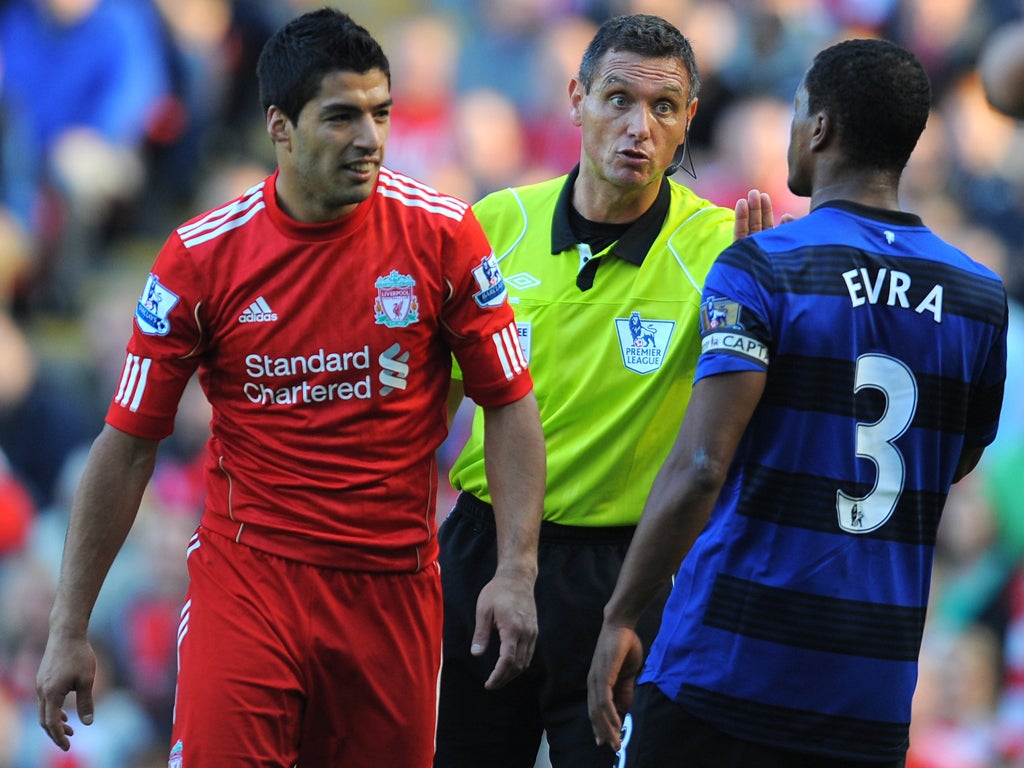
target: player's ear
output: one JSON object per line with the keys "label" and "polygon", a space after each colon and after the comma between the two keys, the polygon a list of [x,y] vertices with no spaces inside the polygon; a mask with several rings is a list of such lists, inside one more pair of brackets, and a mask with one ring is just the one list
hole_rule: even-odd
{"label": "player's ear", "polygon": [[825,111],[819,111],[814,117],[812,129],[810,134],[809,147],[812,151],[819,151],[827,146],[833,139],[833,135],[835,132],[835,123],[831,119],[830,115]]}
{"label": "player's ear", "polygon": [[268,108],[266,118],[267,128],[267,132],[274,144],[282,144],[286,149],[291,149],[291,134],[293,126],[290,119],[285,116],[284,112],[278,107],[272,105]]}

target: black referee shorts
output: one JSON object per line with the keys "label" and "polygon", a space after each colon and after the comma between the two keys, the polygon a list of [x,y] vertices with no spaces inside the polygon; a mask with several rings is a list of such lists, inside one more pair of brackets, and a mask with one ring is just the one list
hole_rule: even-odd
{"label": "black referee shorts", "polygon": [[[587,711],[586,679],[606,603],[611,594],[634,531],[634,526],[594,529],[543,523],[538,554],[539,571],[535,590],[540,634],[533,661],[528,671],[498,691],[485,691],[483,685],[497,661],[498,639],[495,633],[483,657],[472,657],[469,652],[474,625],[476,601],[481,589],[493,576],[496,565],[495,525],[491,506],[463,492],[439,532],[442,585],[445,606],[444,641],[435,768],[534,768],[542,733],[547,732],[550,759],[554,768],[610,768],[618,763],[613,749],[596,746]],[[647,649],[656,633],[669,585],[637,627]]]}

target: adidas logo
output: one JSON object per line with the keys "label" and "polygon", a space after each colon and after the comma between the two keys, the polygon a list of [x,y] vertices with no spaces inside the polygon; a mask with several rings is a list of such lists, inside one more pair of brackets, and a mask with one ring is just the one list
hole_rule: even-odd
{"label": "adidas logo", "polygon": [[242,323],[274,322],[278,320],[278,315],[271,308],[264,298],[260,296],[245,309],[238,319]]}

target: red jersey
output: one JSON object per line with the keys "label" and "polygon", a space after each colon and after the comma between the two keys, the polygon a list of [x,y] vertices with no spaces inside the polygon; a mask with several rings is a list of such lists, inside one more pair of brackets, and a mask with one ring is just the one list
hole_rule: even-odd
{"label": "red jersey", "polygon": [[182,390],[195,370],[213,410],[206,468],[207,499],[201,524],[236,540],[278,555],[323,566],[365,570],[417,570],[435,559],[436,450],[447,434],[445,402],[453,353],[464,371],[466,394],[482,406],[501,406],[523,397],[532,387],[496,259],[469,205],[388,169],[381,169],[375,193],[340,221],[318,224],[297,223],[278,207],[274,193],[276,173],[229,204],[195,218],[176,230],[161,249],[139,300],[122,379],[105,419],[114,427],[142,438],[161,439],[170,434]]}

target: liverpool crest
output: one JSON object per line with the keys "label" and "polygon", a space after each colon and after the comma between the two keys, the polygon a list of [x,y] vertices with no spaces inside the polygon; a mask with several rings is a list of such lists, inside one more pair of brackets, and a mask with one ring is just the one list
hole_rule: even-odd
{"label": "liverpool crest", "polygon": [[414,291],[416,283],[410,275],[403,275],[393,269],[388,275],[379,277],[375,283],[377,294],[374,305],[375,323],[389,327],[404,327],[419,321],[418,300]]}

